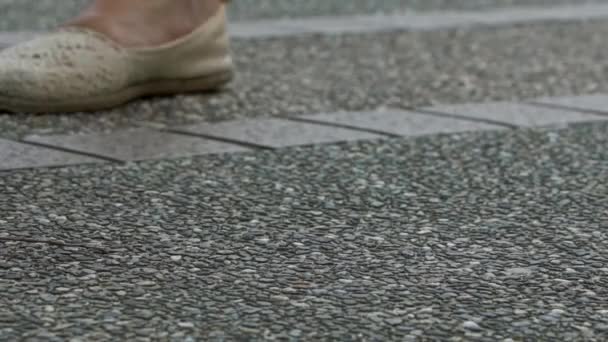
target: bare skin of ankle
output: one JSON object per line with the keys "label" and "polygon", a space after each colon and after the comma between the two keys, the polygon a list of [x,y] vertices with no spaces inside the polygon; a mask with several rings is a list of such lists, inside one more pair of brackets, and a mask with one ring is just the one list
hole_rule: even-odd
{"label": "bare skin of ankle", "polygon": [[66,24],[66,26],[76,26],[88,28],[103,34],[125,47],[152,47],[175,40],[190,33],[200,26],[218,10],[223,0],[94,0],[92,4],[77,17]]}

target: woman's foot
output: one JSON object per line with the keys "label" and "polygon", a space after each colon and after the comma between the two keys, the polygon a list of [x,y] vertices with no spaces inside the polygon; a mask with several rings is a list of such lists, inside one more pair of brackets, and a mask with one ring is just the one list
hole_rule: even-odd
{"label": "woman's foot", "polygon": [[221,0],[97,0],[92,6],[62,29],[0,51],[0,111],[23,112],[77,112],[109,109],[142,96],[167,95],[215,90],[222,87],[231,80],[233,72],[226,22],[225,7]]}
{"label": "woman's foot", "polygon": [[125,47],[151,47],[172,41],[190,33],[200,26],[214,14],[220,8],[222,0],[95,0],[83,13],[65,25],[88,28],[103,34]]}

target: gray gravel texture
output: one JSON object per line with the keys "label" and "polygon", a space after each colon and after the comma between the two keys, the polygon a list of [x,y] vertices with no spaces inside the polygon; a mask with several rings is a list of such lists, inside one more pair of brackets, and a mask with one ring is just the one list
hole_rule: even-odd
{"label": "gray gravel texture", "polygon": [[149,99],[107,112],[63,115],[0,115],[0,136],[10,138],[33,134],[109,131],[132,126],[142,122],[156,122],[172,125],[255,117],[278,117],[345,110],[362,111],[386,107],[407,108],[414,106],[527,99],[543,96],[561,96],[608,92],[607,72],[608,64],[608,22],[595,21],[586,23],[539,24],[513,27],[447,30],[434,32],[402,32],[333,36],[313,35],[282,39],[238,40],[234,42],[234,54],[238,70],[237,79],[227,91],[211,95],[180,96],[173,98]]}
{"label": "gray gravel texture", "polygon": [[32,340],[145,340],[149,338],[184,341],[265,340],[359,340],[363,341],[466,340],[602,341],[608,338],[607,232],[608,212],[608,124],[586,124],[563,130],[513,131],[452,135],[312,147],[115,166],[69,168],[12,172],[0,177],[0,340],[11,341],[26,337]]}
{"label": "gray gravel texture", "polygon": [[[396,13],[414,10],[420,11],[457,10],[481,10],[490,8],[516,6],[550,6],[567,4],[604,3],[608,0],[347,0],[309,0],[305,1],[297,0],[235,0],[230,6],[230,16],[232,20],[248,20],[313,16],[326,15],[351,15],[377,13]],[[0,0],[0,31],[37,30],[51,28],[75,15],[91,1],[88,0]]]}

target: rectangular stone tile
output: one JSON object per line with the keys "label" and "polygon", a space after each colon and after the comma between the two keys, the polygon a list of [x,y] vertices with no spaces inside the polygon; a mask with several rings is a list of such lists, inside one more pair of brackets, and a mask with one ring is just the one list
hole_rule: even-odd
{"label": "rectangular stone tile", "polygon": [[81,164],[100,163],[104,161],[76,154],[73,154],[46,148],[0,139],[0,171],[4,170],[31,168],[48,167],[63,166]]}
{"label": "rectangular stone tile", "polygon": [[565,97],[541,98],[530,102],[535,103],[571,108],[577,110],[598,112],[596,113],[608,115],[608,95],[602,94],[595,94],[591,95],[587,95]]}
{"label": "rectangular stone tile", "polygon": [[104,134],[82,135],[38,136],[31,136],[26,140],[88,153],[122,161],[134,161],[185,157],[197,155],[242,151],[249,150],[245,147],[206,139],[163,132],[145,128],[141,128]]}
{"label": "rectangular stone tile", "polygon": [[491,103],[468,104],[454,105],[444,105],[426,108],[431,111],[449,114],[458,115],[475,119],[484,120],[516,126],[523,127],[531,127],[561,125],[577,122],[592,121],[605,119],[598,115],[588,114],[566,109],[549,108],[536,106],[528,104],[522,104],[506,102],[495,102]]}
{"label": "rectangular stone tile", "polygon": [[250,120],[233,121],[215,124],[207,124],[179,127],[174,130],[237,141],[254,145],[272,148],[350,141],[381,138],[381,135],[342,128],[318,125],[316,124],[277,119],[254,119]]}
{"label": "rectangular stone tile", "polygon": [[385,133],[404,136],[415,136],[439,133],[450,133],[470,131],[505,129],[505,126],[493,125],[471,120],[465,120],[413,112],[409,111],[393,110],[395,111],[359,112],[344,112],[310,115],[299,117],[303,119],[342,125],[364,129],[368,129]]}

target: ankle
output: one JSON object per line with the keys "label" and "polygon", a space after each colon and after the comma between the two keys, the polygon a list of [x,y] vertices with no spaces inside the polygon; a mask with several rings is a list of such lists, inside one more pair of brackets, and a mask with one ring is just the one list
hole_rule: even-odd
{"label": "ankle", "polygon": [[214,15],[225,0],[134,0],[130,1],[118,0],[97,0],[78,17],[67,25],[85,27],[103,33],[116,41],[123,46],[134,47],[148,46],[162,44],[174,40],[190,33],[205,22],[209,18]]}

